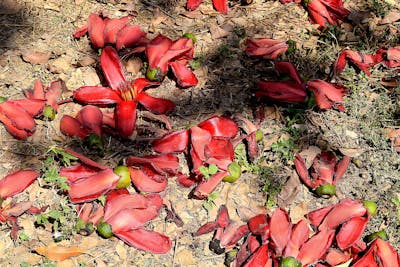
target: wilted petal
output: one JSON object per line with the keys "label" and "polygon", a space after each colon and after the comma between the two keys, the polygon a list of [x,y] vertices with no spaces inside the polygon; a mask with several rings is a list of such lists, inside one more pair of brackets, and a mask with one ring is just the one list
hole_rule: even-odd
{"label": "wilted petal", "polygon": [[167,63],[166,61],[163,66],[159,64],[159,63],[161,59],[171,46],[173,43],[171,39],[162,35],[159,35],[150,41],[146,47],[146,55],[148,59],[149,67],[152,69],[159,67],[164,75],[166,73],[168,68]]}
{"label": "wilted petal", "polygon": [[[377,238],[374,242],[376,245],[376,255],[380,260],[382,267],[385,267],[400,266],[400,260],[399,255],[395,248],[388,242],[381,239],[382,238]],[[374,246],[373,244],[370,246]]]}
{"label": "wilted petal", "polygon": [[338,247],[343,250],[348,248],[354,245],[354,243],[358,241],[361,237],[365,229],[368,222],[368,217],[354,217],[349,220],[343,224],[340,230],[336,236],[336,239]]}
{"label": "wilted petal", "polygon": [[268,59],[276,59],[279,54],[284,53],[285,53],[289,46],[288,45],[285,41],[276,40],[272,39],[264,38],[256,38],[254,39],[248,39],[246,42],[247,49],[246,47],[245,53],[250,56],[261,56]]}
{"label": "wilted petal", "polygon": [[290,238],[292,229],[292,225],[290,221],[288,213],[283,209],[279,208],[277,208],[272,215],[270,221],[270,230],[271,238],[273,241],[275,245],[276,254],[281,255],[283,251]]}
{"label": "wilted petal", "polygon": [[174,74],[177,79],[177,84],[181,87],[187,88],[186,87],[196,86],[198,82],[197,78],[191,70],[179,61],[173,61],[175,62],[170,62],[169,65],[171,68]]}
{"label": "wilted petal", "polygon": [[112,89],[118,89],[121,85],[126,83],[126,79],[124,73],[121,61],[117,53],[113,47],[108,46],[103,49],[100,58],[100,63],[105,77],[108,83]]}
{"label": "wilted petal", "polygon": [[67,177],[69,183],[70,182],[74,182],[82,178],[94,175],[96,173],[100,170],[83,164],[76,164],[68,167],[62,167],[59,172],[60,176]]}
{"label": "wilted petal", "polygon": [[194,236],[197,236],[209,233],[215,231],[219,226],[219,224],[215,221],[211,222],[208,222],[200,227],[194,234]]}
{"label": "wilted petal", "polygon": [[24,109],[20,106],[19,105],[9,101],[5,101],[7,102],[0,103],[0,113],[4,114],[12,123],[15,127],[21,130],[23,130],[34,133],[36,125],[34,120],[30,114]]}
{"label": "wilted petal", "polygon": [[164,154],[162,155],[152,155],[140,157],[131,156],[126,159],[126,164],[129,166],[137,165],[146,164],[150,165],[152,168],[160,174],[176,174],[179,168],[179,159],[176,155],[170,154]]}
{"label": "wilted petal", "polygon": [[336,266],[343,263],[347,262],[350,259],[351,255],[345,253],[339,250],[333,248],[329,248],[324,260],[331,266]]}
{"label": "wilted petal", "polygon": [[267,267],[272,266],[272,261],[270,258],[268,250],[268,246],[269,245],[266,244],[262,245],[251,255],[247,261],[243,266],[244,267],[263,266]]}
{"label": "wilted petal", "polygon": [[233,138],[237,135],[238,131],[238,127],[236,123],[232,120],[226,117],[214,116],[198,124],[198,128],[199,127],[205,130],[206,130],[214,137],[227,138],[225,139]]}
{"label": "wilted petal", "polygon": [[136,107],[137,106],[135,101],[123,101],[119,103],[115,109],[115,113],[114,117],[115,119],[116,127],[118,130],[121,137],[125,138],[129,138],[133,133],[135,129],[136,121],[136,116],[137,112]]}
{"label": "wilted petal", "polygon": [[9,133],[14,137],[21,140],[25,140],[29,135],[30,137],[33,133],[29,131],[23,130],[20,129],[15,126],[12,120],[11,120],[6,116],[0,112],[0,120],[4,125]]}
{"label": "wilted petal", "polygon": [[208,197],[210,193],[214,191],[217,186],[218,186],[225,176],[227,176],[227,171],[222,171],[224,172],[219,172],[213,175],[207,180],[205,180],[198,185],[194,190],[193,192],[193,196],[197,199],[204,199]]}
{"label": "wilted petal", "polygon": [[286,257],[290,256],[296,258],[300,250],[300,247],[306,242],[309,237],[310,231],[308,223],[304,220],[301,220],[293,227],[290,239],[287,244],[284,251],[284,257]]}
{"label": "wilted petal", "polygon": [[211,136],[210,132],[204,129],[197,127],[198,126],[194,126],[190,128],[191,149],[191,151],[193,151],[199,158],[199,159],[203,161],[206,160],[205,152],[205,148],[207,144],[211,141]]}
{"label": "wilted petal", "polygon": [[81,123],[83,127],[89,131],[90,133],[94,133],[101,138],[102,134],[102,125],[103,115],[101,111],[98,107],[88,105],[88,106],[83,107],[79,112],[77,116],[77,120]]}
{"label": "wilted petal", "polygon": [[144,195],[138,194],[123,194],[109,199],[108,195],[107,197],[107,201],[105,207],[104,221],[106,221],[106,222],[112,217],[124,209],[146,209],[148,206],[148,200]]}
{"label": "wilted petal", "polygon": [[169,133],[160,139],[155,140],[152,144],[153,148],[154,151],[158,153],[168,154],[169,153],[179,153],[184,151],[187,149],[189,138],[189,131],[187,130],[179,130],[181,131],[177,131],[170,133]]}
{"label": "wilted petal", "polygon": [[23,98],[25,99],[12,100],[8,100],[9,103],[17,105],[26,111],[30,116],[34,117],[39,115],[42,111],[45,106],[45,100],[35,99],[31,99]]}
{"label": "wilted petal", "polygon": [[305,184],[310,188],[314,188],[318,185],[314,182],[316,181],[312,181],[305,163],[303,158],[302,158],[300,154],[297,154],[294,160],[295,167],[297,172],[299,176],[303,182]]}
{"label": "wilted petal", "polygon": [[51,82],[49,86],[46,90],[45,96],[46,104],[50,106],[56,111],[58,110],[58,99],[61,95],[62,92],[66,87],[65,83],[60,79],[57,80],[52,82]]}
{"label": "wilted petal", "polygon": [[134,16],[124,16],[126,17],[118,18],[106,18],[104,21],[105,25],[104,30],[104,39],[105,43],[109,43],[112,44],[116,43],[117,39],[117,35],[130,21],[133,17]]}
{"label": "wilted petal", "polygon": [[270,226],[268,217],[264,214],[260,214],[258,215],[253,217],[248,221],[248,225],[251,232],[255,235],[260,235],[267,238],[268,240],[270,233]]}
{"label": "wilted petal", "polygon": [[265,97],[273,101],[285,102],[292,103],[300,103],[305,101],[307,96],[304,85],[293,81],[259,81],[258,86],[259,90],[255,92],[257,97]]}
{"label": "wilted petal", "polygon": [[318,227],[326,216],[333,208],[336,205],[330,205],[325,207],[309,212],[306,217],[310,220],[310,222],[313,226]]}
{"label": "wilted petal", "polygon": [[[167,181],[166,177],[157,174],[148,169],[146,174],[143,170],[138,169],[130,168],[129,169],[131,176],[132,182],[137,189],[141,192],[147,192],[156,193],[164,191],[167,186]],[[154,178],[158,178],[159,179],[154,179]]]}
{"label": "wilted petal", "polygon": [[79,153],[72,150],[68,148],[63,148],[64,151],[76,157],[83,163],[91,167],[96,168],[100,170],[104,170],[109,169],[108,167],[100,164]]}
{"label": "wilted petal", "polygon": [[204,151],[206,158],[214,158],[219,160],[223,160],[226,159],[230,161],[234,161],[234,149],[231,141],[230,140],[218,139],[212,138],[210,142],[205,146]]}
{"label": "wilted petal", "polygon": [[40,174],[36,171],[30,170],[21,170],[14,173],[10,174],[6,176],[2,179],[0,181],[0,198],[3,199],[14,196],[15,195],[22,192],[38,178]]}
{"label": "wilted petal", "polygon": [[133,230],[117,232],[113,233],[122,240],[129,245],[141,250],[148,251],[157,254],[162,254],[166,253],[171,249],[172,243],[168,237],[157,232],[143,229],[135,229]]}
{"label": "wilted petal", "polygon": [[128,230],[142,228],[146,223],[155,218],[159,215],[159,211],[153,207],[150,207],[145,209],[131,209],[127,208],[120,211],[113,216],[109,218],[106,222],[110,224],[113,232],[127,231]]}
{"label": "wilted petal", "polygon": [[74,118],[68,115],[64,115],[60,121],[60,131],[65,135],[73,137],[77,137],[81,139],[84,139],[89,133],[89,131],[83,127],[82,126],[80,122]]}
{"label": "wilted petal", "polygon": [[297,258],[304,266],[306,266],[318,260],[325,254],[327,250],[331,245],[335,234],[335,230],[328,229],[324,229],[313,236],[303,245],[302,245]]}
{"label": "wilted petal", "polygon": [[146,33],[139,28],[141,27],[134,25],[136,26],[131,25],[133,26],[126,26],[121,30],[119,32],[117,36],[116,42],[116,46],[117,50],[119,50],[123,48],[126,48],[136,46],[142,44],[142,40],[146,35]]}
{"label": "wilted petal", "polygon": [[295,66],[290,62],[289,62],[277,61],[279,62],[275,62],[275,69],[278,73],[282,73],[286,74],[293,80],[298,84],[301,85],[303,84],[303,81]]}

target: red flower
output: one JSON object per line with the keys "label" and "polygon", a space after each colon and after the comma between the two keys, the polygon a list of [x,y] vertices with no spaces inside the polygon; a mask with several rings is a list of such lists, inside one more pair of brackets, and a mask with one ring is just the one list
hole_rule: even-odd
{"label": "red flower", "polygon": [[245,52],[248,56],[252,56],[263,57],[263,58],[275,60],[280,54],[284,53],[288,50],[289,46],[287,42],[278,40],[263,38],[256,38],[254,39],[248,39],[246,42],[246,46]]}
{"label": "red flower", "polygon": [[314,93],[317,106],[323,110],[330,109],[334,107],[341,111],[344,111],[344,107],[341,103],[345,100],[343,98],[345,93],[349,90],[341,84],[337,84],[331,83],[321,80],[309,80],[307,83],[307,88]]}
{"label": "red flower", "polygon": [[323,29],[327,27],[327,23],[332,25],[337,26],[339,20],[343,20],[351,12],[344,8],[342,0],[306,0],[302,2],[305,4],[305,5],[310,17],[310,21],[314,24],[320,24],[319,29]]}
{"label": "red flower", "polygon": [[307,96],[306,92],[306,88],[297,70],[293,64],[289,62],[275,62],[275,68],[278,73],[283,73],[288,75],[292,80],[288,81],[259,81],[258,86],[259,90],[255,93],[257,97],[264,97],[273,101],[295,103],[300,102],[304,102]]}
{"label": "red flower", "polygon": [[198,82],[197,78],[190,69],[186,67],[188,60],[193,59],[194,51],[194,46],[192,38],[187,37],[183,37],[175,41],[172,40],[162,35],[159,35],[149,42],[146,47],[146,56],[147,56],[149,65],[147,71],[146,76],[149,80],[161,82],[167,73],[170,66],[177,80],[178,86],[185,87],[195,86]]}
{"label": "red flower", "polygon": [[342,71],[345,67],[347,63],[348,62],[354,65],[360,70],[364,72],[369,76],[371,75],[369,68],[374,66],[381,61],[382,61],[382,54],[379,53],[375,54],[367,54],[350,50],[348,49],[344,49],[339,55],[334,65],[334,71],[336,75],[337,75],[342,72]]}
{"label": "red flower", "polygon": [[[227,1],[225,0],[213,0],[213,5],[215,9],[219,12],[223,14],[227,14],[228,10]],[[202,0],[188,0],[187,3],[187,9],[190,10],[194,10],[204,1]]]}
{"label": "red flower", "polygon": [[133,18],[133,16],[128,16],[117,19],[113,19],[101,16],[95,13],[94,13],[89,16],[87,24],[76,30],[73,34],[74,38],[79,38],[88,33],[92,44],[94,48],[101,48],[108,44],[115,44],[118,51],[119,50],[128,47],[137,46],[134,52],[140,52],[144,51],[144,47],[148,40],[145,37],[146,33],[141,30],[139,26],[129,25]]}
{"label": "red flower", "polygon": [[137,108],[138,102],[147,109],[157,114],[163,114],[171,112],[174,108],[175,104],[167,99],[155,98],[145,93],[144,88],[159,84],[154,82],[150,82],[143,78],[139,78],[133,81],[127,81],[122,68],[122,64],[115,49],[107,45],[102,52],[100,60],[101,66],[107,81],[110,87],[88,86],[81,87],[75,91],[73,96],[76,101],[86,104],[100,105],[107,106],[112,106],[116,105],[114,116],[115,126],[121,137],[126,138],[130,137],[133,133],[135,128]]}
{"label": "red flower", "polygon": [[297,155],[294,161],[297,173],[298,173],[302,181],[310,188],[316,190],[318,194],[323,195],[329,195],[331,196],[335,194],[335,186],[338,181],[344,174],[350,162],[350,157],[346,156],[339,162],[336,161],[335,155],[331,152],[322,152],[313,159],[313,163],[309,172],[303,159],[300,154]]}

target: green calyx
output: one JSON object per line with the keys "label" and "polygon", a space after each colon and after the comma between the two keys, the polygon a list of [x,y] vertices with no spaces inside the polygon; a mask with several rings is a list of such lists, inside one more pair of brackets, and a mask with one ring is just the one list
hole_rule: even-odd
{"label": "green calyx", "polygon": [[263,132],[261,130],[257,130],[255,134],[256,140],[258,142],[262,141],[263,137]]}
{"label": "green calyx", "polygon": [[223,180],[223,181],[232,183],[236,181],[240,177],[241,173],[241,169],[240,165],[236,162],[232,162],[232,163],[228,165],[228,169],[229,175],[224,177]]}
{"label": "green calyx", "polygon": [[377,206],[376,202],[367,200],[364,200],[363,203],[364,207],[367,209],[368,213],[372,216],[376,215],[377,211]]}
{"label": "green calyx", "polygon": [[197,40],[196,36],[192,33],[184,33],[182,37],[190,39],[192,39],[193,43],[196,43],[197,41]]}
{"label": "green calyx", "polygon": [[108,239],[109,238],[113,236],[113,234],[112,230],[111,225],[105,222],[101,222],[97,224],[97,230],[98,234],[104,238]]}
{"label": "green calyx", "polygon": [[329,197],[327,198],[334,196],[336,192],[336,186],[331,184],[323,184],[315,189],[316,194],[319,196],[324,197]]}
{"label": "green calyx", "polygon": [[282,258],[281,262],[279,263],[279,267],[300,267],[302,266],[301,262],[297,261],[294,257],[284,257],[286,258]]}
{"label": "green calyx", "polygon": [[148,67],[146,73],[146,78],[151,81],[156,82],[161,82],[163,80],[164,76],[160,68],[156,68],[150,69],[152,68]]}
{"label": "green calyx", "polygon": [[231,264],[235,259],[238,252],[238,249],[235,248],[231,250],[227,252],[226,251],[225,258],[224,262],[225,266],[230,267]]}
{"label": "green calyx", "polygon": [[0,96],[0,103],[2,103],[8,100],[7,99],[7,98],[2,96]]}
{"label": "green calyx", "polygon": [[48,105],[46,106],[45,107],[43,111],[43,116],[47,118],[47,119],[52,121],[53,120],[54,120],[57,113],[56,110],[54,110],[52,106]]}
{"label": "green calyx", "polygon": [[97,134],[92,133],[85,137],[84,142],[89,148],[97,149],[101,151],[104,150],[103,142],[102,138],[97,135]]}
{"label": "green calyx", "polygon": [[92,222],[87,223],[83,221],[83,220],[79,218],[76,223],[74,228],[76,232],[84,236],[88,236],[94,232],[95,230],[95,229]]}
{"label": "green calyx", "polygon": [[381,238],[383,240],[387,241],[388,239],[387,233],[383,230],[376,232],[366,236],[364,239],[364,240],[366,243],[370,243],[371,242],[377,238]]}
{"label": "green calyx", "polygon": [[118,181],[117,185],[116,186],[117,189],[126,188],[131,184],[131,180],[130,173],[128,167],[124,166],[118,166],[113,169],[114,173],[121,177]]}

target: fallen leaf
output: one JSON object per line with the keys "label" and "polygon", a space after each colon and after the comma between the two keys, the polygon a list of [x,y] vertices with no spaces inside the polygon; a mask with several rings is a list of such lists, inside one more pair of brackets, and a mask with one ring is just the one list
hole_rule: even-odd
{"label": "fallen leaf", "polygon": [[86,251],[74,246],[68,247],[48,246],[44,246],[46,247],[39,247],[35,249],[36,252],[41,255],[47,258],[48,259],[56,261],[61,261],[67,259],[71,257],[78,256],[82,254],[87,253]]}
{"label": "fallen leaf", "polygon": [[51,56],[51,53],[47,52],[43,52],[32,50],[26,50],[28,51],[23,52],[22,56],[23,60],[34,65],[37,64],[41,64],[39,65],[45,64],[48,62]]}
{"label": "fallen leaf", "polygon": [[138,74],[140,70],[143,66],[143,63],[141,59],[136,57],[135,58],[131,58],[125,63],[125,67],[126,71],[136,75],[137,74]]}
{"label": "fallen leaf", "polygon": [[380,24],[389,24],[397,21],[400,20],[400,11],[396,10],[390,10],[387,15],[380,21]]}
{"label": "fallen leaf", "polygon": [[210,30],[211,36],[213,39],[217,39],[225,37],[229,35],[230,33],[230,32],[214,24],[212,26],[211,24]]}
{"label": "fallen leaf", "polygon": [[306,201],[302,201],[297,205],[291,208],[290,211],[290,218],[293,224],[294,224],[301,220],[302,218],[303,220],[305,216],[308,212],[307,203]]}
{"label": "fallen leaf", "polygon": [[85,56],[79,60],[76,65],[79,67],[83,67],[95,64],[96,63],[96,59],[93,57],[89,56]]}
{"label": "fallen leaf", "polygon": [[280,192],[278,196],[278,204],[280,207],[284,207],[284,208],[292,204],[300,192],[301,190],[301,184],[298,176],[296,172],[297,171],[293,171],[290,177]]}
{"label": "fallen leaf", "polygon": [[340,151],[343,155],[348,156],[353,158],[356,157],[360,156],[364,151],[360,148],[339,148]]}

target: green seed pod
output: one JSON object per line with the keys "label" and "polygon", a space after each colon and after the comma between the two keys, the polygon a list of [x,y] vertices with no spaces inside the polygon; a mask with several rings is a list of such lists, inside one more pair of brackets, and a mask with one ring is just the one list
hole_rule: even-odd
{"label": "green seed pod", "polygon": [[334,196],[336,192],[336,186],[331,184],[324,184],[318,187],[317,187],[315,191],[317,195],[322,197],[326,197],[328,198]]}
{"label": "green seed pod", "polygon": [[376,215],[377,211],[377,204],[375,202],[367,200],[364,200],[363,203],[364,207],[367,209],[368,213],[372,216]]}
{"label": "green seed pod", "polygon": [[258,142],[262,141],[263,137],[263,132],[261,130],[257,130],[255,134],[256,138],[257,143]]}
{"label": "green seed pod", "polygon": [[297,261],[294,257],[284,257],[286,258],[282,258],[280,264],[279,262],[279,267],[302,267],[302,266],[301,262]]}
{"label": "green seed pod", "polygon": [[238,250],[239,249],[235,248],[231,250],[226,253],[225,256],[224,265],[228,267],[230,267],[230,265],[235,259],[238,252]]}
{"label": "green seed pod", "polygon": [[232,183],[236,181],[240,177],[241,173],[241,169],[240,165],[236,162],[232,162],[232,163],[228,165],[228,171],[230,175],[224,177],[223,180],[223,181]]}
{"label": "green seed pod", "polygon": [[109,238],[113,236],[113,234],[112,230],[111,225],[105,222],[101,222],[97,224],[97,230],[98,234],[104,238],[108,239]]}
{"label": "green seed pod", "polygon": [[160,68],[156,68],[152,69],[149,67],[147,68],[146,77],[147,79],[154,82],[161,82],[163,80],[164,76]]}
{"label": "green seed pod", "polygon": [[126,188],[131,184],[131,180],[130,173],[128,167],[124,166],[118,166],[113,169],[114,173],[121,177],[118,182],[116,186],[117,189]]}
{"label": "green seed pod", "polygon": [[6,97],[0,96],[0,103],[7,101],[7,98]]}
{"label": "green seed pod", "polygon": [[52,121],[53,120],[54,120],[57,113],[53,108],[53,107],[48,105],[46,106],[45,107],[43,111],[43,116]]}

